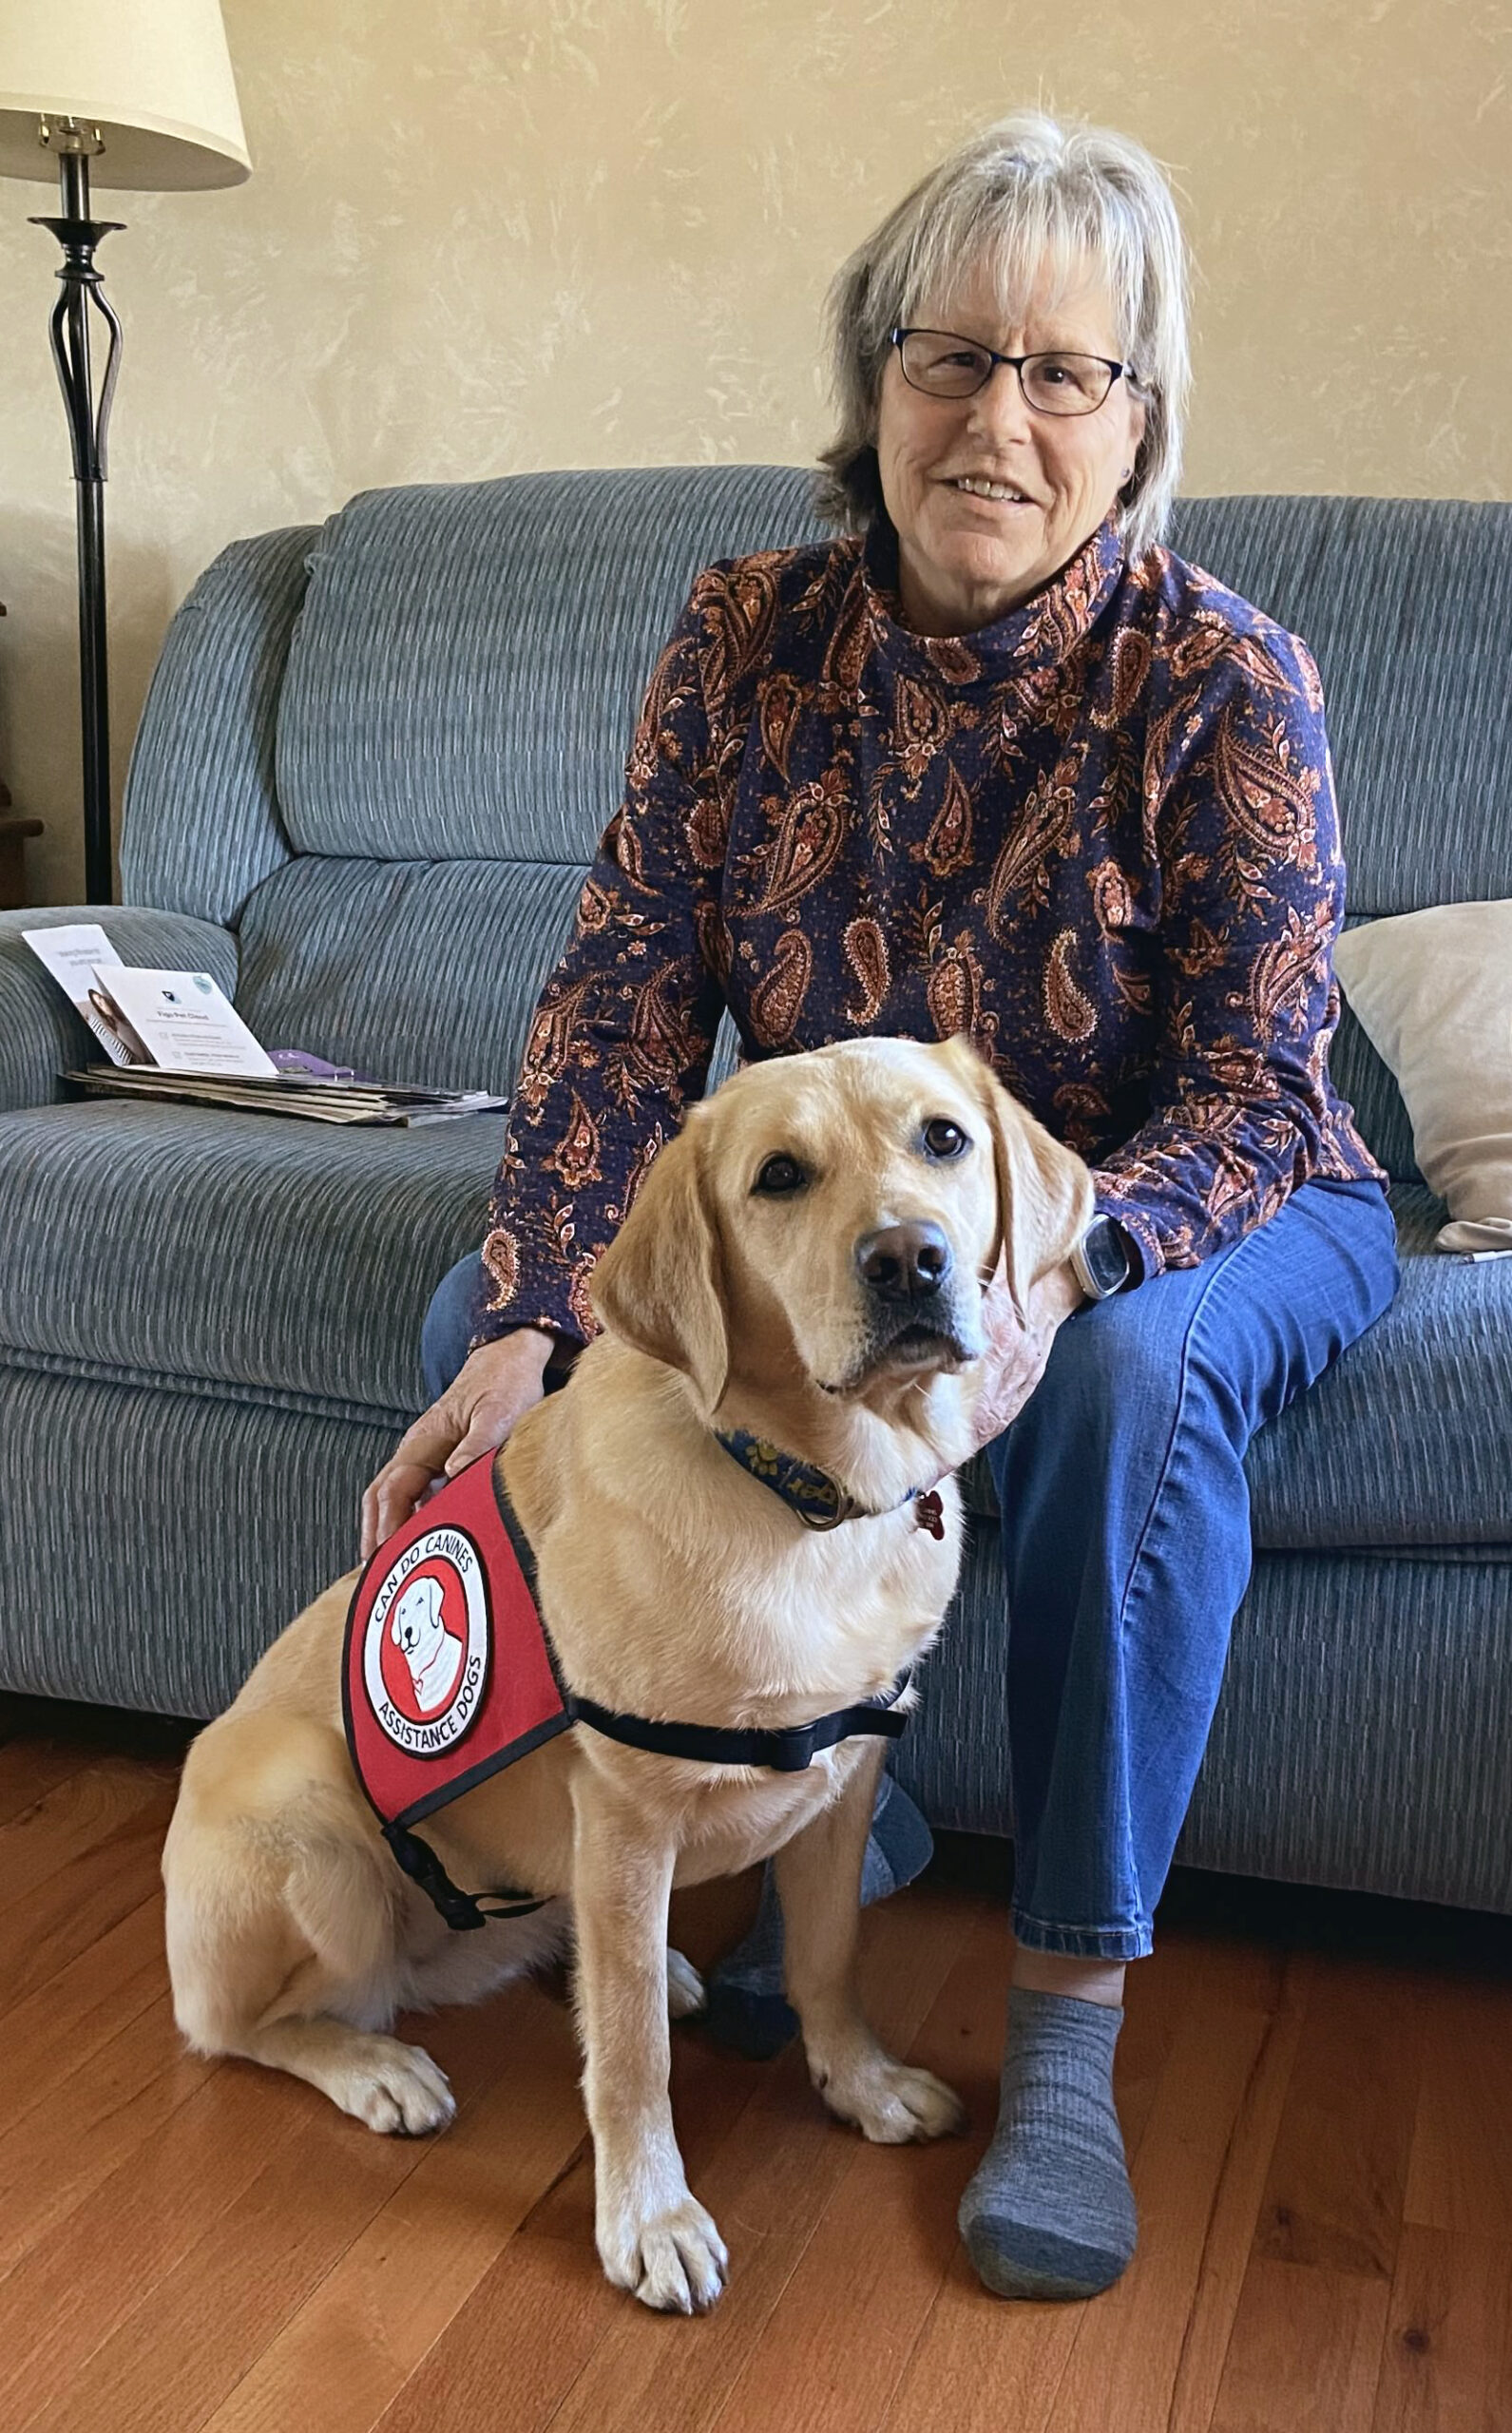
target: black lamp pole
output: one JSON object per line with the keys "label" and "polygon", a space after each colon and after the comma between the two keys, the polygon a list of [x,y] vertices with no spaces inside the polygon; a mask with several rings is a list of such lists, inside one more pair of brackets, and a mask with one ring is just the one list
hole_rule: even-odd
{"label": "black lamp pole", "polygon": [[[122,325],[103,291],[93,254],[101,239],[124,225],[91,219],[88,159],[86,150],[59,149],[61,217],[33,220],[53,232],[64,249],[64,265],[57,274],[62,290],[51,317],[51,344],[69,424],[76,494],[85,837],[85,891],[87,903],[109,903],[113,896],[103,485],[106,476],[106,431],[117,373]],[[97,403],[91,371],[88,310],[91,301],[109,330],[109,344]],[[83,142],[57,129],[53,143]]]}

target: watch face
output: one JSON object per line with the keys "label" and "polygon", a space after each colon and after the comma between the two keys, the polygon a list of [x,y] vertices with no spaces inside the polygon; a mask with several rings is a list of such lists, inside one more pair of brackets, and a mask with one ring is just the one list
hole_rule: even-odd
{"label": "watch face", "polygon": [[1127,1279],[1130,1270],[1128,1255],[1114,1219],[1103,1216],[1094,1219],[1083,1239],[1082,1255],[1100,1293],[1105,1294],[1118,1290]]}

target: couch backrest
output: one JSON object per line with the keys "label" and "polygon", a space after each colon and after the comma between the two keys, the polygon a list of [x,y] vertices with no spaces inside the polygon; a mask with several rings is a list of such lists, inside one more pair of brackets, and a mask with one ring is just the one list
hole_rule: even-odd
{"label": "couch backrest", "polygon": [[[363,493],[324,527],[236,545],[203,577],[171,627],[133,757],[122,858],[128,896],[239,923],[242,1009],[272,1044],[297,1041],[414,1078],[511,1083],[530,1003],[565,933],[581,872],[616,801],[638,696],[696,569],[715,558],[816,537],[805,474],[795,469],[722,466],[561,473]],[[1308,640],[1324,678],[1355,918],[1512,891],[1512,507],[1449,502],[1278,497],[1188,500],[1179,504],[1171,544]],[[1348,1014],[1334,1047],[1334,1073],[1393,1172],[1414,1172],[1401,1101]]]}

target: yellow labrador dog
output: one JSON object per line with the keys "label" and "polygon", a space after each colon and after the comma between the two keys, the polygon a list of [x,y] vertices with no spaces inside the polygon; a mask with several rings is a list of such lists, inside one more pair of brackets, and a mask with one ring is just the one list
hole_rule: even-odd
{"label": "yellow labrador dog", "polygon": [[[1088,1171],[1004,1090],[968,1044],[867,1039],[749,1066],[699,1104],[656,1161],[592,1285],[604,1332],[585,1348],[567,1386],[526,1411],[497,1458],[537,1562],[541,1606],[569,1691],[622,1715],[745,1730],[793,1727],[885,1692],[934,1639],[957,1578],[961,1520],[952,1470],[967,1452],[984,1345],[983,1291],[1000,1257],[1016,1302],[1070,1250],[1092,1211]],[[427,1819],[426,1836],[453,1881],[552,1896],[537,1915],[455,1934],[396,1866],[356,1785],[342,1727],[342,1644],[354,1573],[323,1593],[264,1655],[228,1712],[194,1741],[164,1851],[168,1950],[178,2023],[198,2051],[246,2057],[299,2075],[378,2131],[441,2129],[455,2107],[431,2058],[388,2034],[397,2010],[477,1999],[576,1933],[585,2099],[596,2152],[597,2245],[607,2276],[655,2308],[701,2309],[720,2292],[727,2255],[714,2222],[689,2192],[670,2114],[668,2019],[702,2002],[697,1976],[665,1944],[669,1890],[776,1856],[789,1974],[813,2079],[832,2111],[879,2142],[933,2137],[960,2125],[958,2100],[935,2077],[892,2059],[867,2027],[852,1983],[860,1869],[881,1755],[877,1739],[848,1737],[790,1773],[645,1753],[576,1724]],[[749,1430],[836,1482],[851,1518],[817,1530],[730,1455],[715,1428]],[[939,1484],[940,1512],[921,1527],[915,1491]],[[433,1661],[417,1612],[412,1655]]]}

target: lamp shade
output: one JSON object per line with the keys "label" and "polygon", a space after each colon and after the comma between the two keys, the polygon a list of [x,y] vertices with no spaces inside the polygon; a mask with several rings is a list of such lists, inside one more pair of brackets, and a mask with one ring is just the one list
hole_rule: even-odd
{"label": "lamp shade", "polygon": [[0,174],[56,184],[59,155],[39,142],[39,121],[69,116],[102,136],[104,149],[89,159],[93,187],[168,190],[230,186],[246,179],[251,169],[218,0],[0,0]]}

